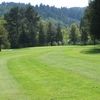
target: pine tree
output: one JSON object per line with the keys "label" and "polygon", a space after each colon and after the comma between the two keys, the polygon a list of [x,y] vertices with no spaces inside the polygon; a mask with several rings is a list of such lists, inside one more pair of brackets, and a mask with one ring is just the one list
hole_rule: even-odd
{"label": "pine tree", "polygon": [[8,31],[9,35],[8,36],[11,46],[11,48],[15,48],[30,46],[35,46],[37,41],[37,36],[36,38],[37,32],[37,28],[38,30],[37,25],[38,23],[37,22],[39,21],[40,17],[36,11],[34,10],[33,6],[30,5],[26,8],[21,8],[16,6],[11,9],[10,12],[6,13],[4,16],[5,19],[7,23],[5,26]]}
{"label": "pine tree", "polygon": [[40,19],[40,17],[36,11],[34,10],[33,6],[29,5],[26,9],[25,14],[27,21],[28,28],[29,32],[30,44],[30,46],[36,46],[36,42],[37,42],[36,38],[37,30],[37,23]]}
{"label": "pine tree", "polygon": [[40,46],[44,46],[45,44],[45,36],[44,27],[42,22],[40,22],[39,27],[39,44]]}
{"label": "pine tree", "polygon": [[7,12],[4,17],[7,23],[6,26],[7,31],[9,32],[8,36],[11,46],[11,48],[18,48],[19,46],[18,42],[19,40],[19,29],[20,21],[20,17],[21,15],[19,11],[20,11],[19,7],[17,6],[15,7],[13,7],[8,14]]}
{"label": "pine tree", "polygon": [[54,25],[50,22],[48,23],[47,34],[47,43],[48,43],[52,44],[50,45],[53,46],[53,42],[55,41],[56,34],[55,30],[56,30]]}
{"label": "pine tree", "polygon": [[87,31],[90,33],[91,37],[94,41],[94,45],[95,44],[95,40],[98,39],[99,41],[100,37],[100,0],[92,0],[89,4],[89,5],[85,11],[84,16],[85,23]]}
{"label": "pine tree", "polygon": [[88,34],[85,27],[83,18],[81,18],[80,25],[81,38],[81,40],[84,45],[86,45],[86,43],[88,40]]}
{"label": "pine tree", "polygon": [[56,38],[56,42],[57,42],[59,46],[61,41],[62,43],[62,35],[60,23],[58,23],[57,30]]}

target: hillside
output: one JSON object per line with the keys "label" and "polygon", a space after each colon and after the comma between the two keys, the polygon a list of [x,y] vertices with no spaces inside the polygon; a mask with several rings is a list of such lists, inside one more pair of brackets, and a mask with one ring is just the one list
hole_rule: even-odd
{"label": "hillside", "polygon": [[76,7],[70,8],[65,7],[59,8],[57,8],[53,6],[49,7],[51,6],[47,5],[40,4],[40,6],[36,5],[35,8],[42,17],[44,19],[52,18],[56,20],[62,21],[64,23],[69,25],[73,23],[79,23],[80,20],[83,16],[85,8]]}
{"label": "hillside", "polygon": [[[58,22],[62,22],[60,23],[69,25],[73,23],[79,23],[81,18],[82,17],[83,17],[84,12],[85,8],[76,7],[70,8],[65,7],[59,8],[57,8],[53,6],[45,5],[41,4],[38,6],[37,4],[34,8],[44,20],[49,21],[50,21],[56,24]],[[9,2],[2,2],[4,3],[0,4],[0,16],[2,16],[7,12],[9,12],[12,7],[17,6],[23,7],[23,8],[27,6],[28,5],[30,4],[19,3]]]}

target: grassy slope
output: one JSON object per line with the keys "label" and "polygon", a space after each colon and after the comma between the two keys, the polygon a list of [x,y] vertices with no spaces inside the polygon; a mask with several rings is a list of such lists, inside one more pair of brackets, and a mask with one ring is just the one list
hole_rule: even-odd
{"label": "grassy slope", "polygon": [[0,100],[99,100],[100,98],[100,50],[96,49],[94,51],[93,47],[89,47],[69,46],[70,47],[65,46],[63,47],[49,47],[31,48],[16,50],[8,51],[4,51],[0,53]]}

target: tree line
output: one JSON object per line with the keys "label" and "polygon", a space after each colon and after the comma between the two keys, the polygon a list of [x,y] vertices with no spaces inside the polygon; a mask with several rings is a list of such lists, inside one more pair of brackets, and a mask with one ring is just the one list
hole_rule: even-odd
{"label": "tree line", "polygon": [[[77,44],[75,43],[79,42],[80,35],[78,26],[76,24],[72,24],[70,28],[66,27],[67,26],[63,26],[59,23],[59,21],[57,25],[53,24],[54,23],[44,21],[40,15],[36,11],[33,6],[29,5],[25,8],[24,8],[16,6],[12,8],[11,8],[10,12],[4,14],[4,18],[1,17],[0,20],[1,21],[0,24],[3,26],[0,26],[0,28],[3,28],[0,31],[0,41],[3,41],[1,42],[0,43],[0,48],[2,43],[4,48],[17,48],[28,47],[39,46],[52,45],[50,46],[56,45],[60,45],[70,43]],[[5,44],[3,43],[4,41],[5,43]]]}
{"label": "tree line", "polygon": [[[60,24],[59,23],[57,27],[50,22],[49,23],[45,23],[40,16],[34,9],[33,6],[30,5],[25,8],[23,8],[16,6],[12,8],[11,8],[10,12],[9,12],[4,15],[4,19],[2,18],[0,19],[1,21],[5,21],[5,23],[0,23],[5,27],[2,27],[6,30],[2,31],[4,29],[0,30],[0,48],[2,43],[3,45],[3,38],[7,38],[9,42],[9,47],[12,48],[30,47],[36,46],[40,45],[38,46],[48,45],[50,43],[52,46],[54,41],[56,42],[61,41],[62,41],[62,35],[60,34],[61,32]],[[6,36],[2,36],[7,33],[3,31],[6,31],[7,31],[8,35]],[[1,26],[0,28],[2,28]]]}
{"label": "tree line", "polygon": [[[34,8],[44,20],[50,22],[48,21],[52,21],[52,23],[56,23],[57,25],[56,21],[61,21],[60,23],[64,25],[65,24],[70,26],[72,23],[78,23],[78,25],[81,18],[81,16],[82,18],[84,14],[84,10],[87,8],[83,7],[85,8],[77,7],[68,8],[66,7],[56,8],[55,6],[43,5],[42,3],[38,6],[39,5],[34,6]],[[17,6],[24,8],[25,8],[29,5],[31,4],[18,3],[10,2],[2,2],[0,5],[0,16],[1,16],[5,15],[3,14],[9,12],[12,7]]]}
{"label": "tree line", "polygon": [[[97,11],[99,8],[100,7],[96,5],[100,3],[100,2],[97,2],[97,0],[90,2],[89,6],[86,9],[84,13],[84,17],[82,19],[81,17],[80,26],[79,26],[75,23],[71,24],[69,27],[61,25],[59,21],[58,20],[58,24],[54,24],[50,22],[46,22],[38,13],[34,8],[33,6],[29,5],[28,6],[24,8],[16,6],[12,8],[11,9],[9,12],[4,14],[4,17],[0,17],[0,49],[1,51],[1,46],[4,48],[15,48],[30,47],[39,46],[43,46],[52,45],[50,46],[56,45],[77,44],[85,45],[88,44],[99,43],[100,36],[99,33],[99,18],[100,16],[98,11]],[[92,13],[91,11],[92,8]],[[98,18],[98,22],[97,20]],[[95,5],[97,6],[94,6]]]}

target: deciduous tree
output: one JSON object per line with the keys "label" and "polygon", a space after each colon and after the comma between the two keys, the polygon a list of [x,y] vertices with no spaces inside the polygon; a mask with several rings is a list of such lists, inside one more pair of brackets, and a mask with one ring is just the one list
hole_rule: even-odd
{"label": "deciduous tree", "polygon": [[79,32],[76,24],[72,24],[70,27],[70,35],[69,33],[70,42],[73,42],[74,46],[78,40],[78,33],[79,35],[78,31]]}
{"label": "deciduous tree", "polygon": [[8,33],[3,24],[5,24],[5,22],[1,17],[0,19],[0,52],[1,50],[1,45],[3,44],[7,44],[8,40],[7,41],[8,35],[7,33]]}

